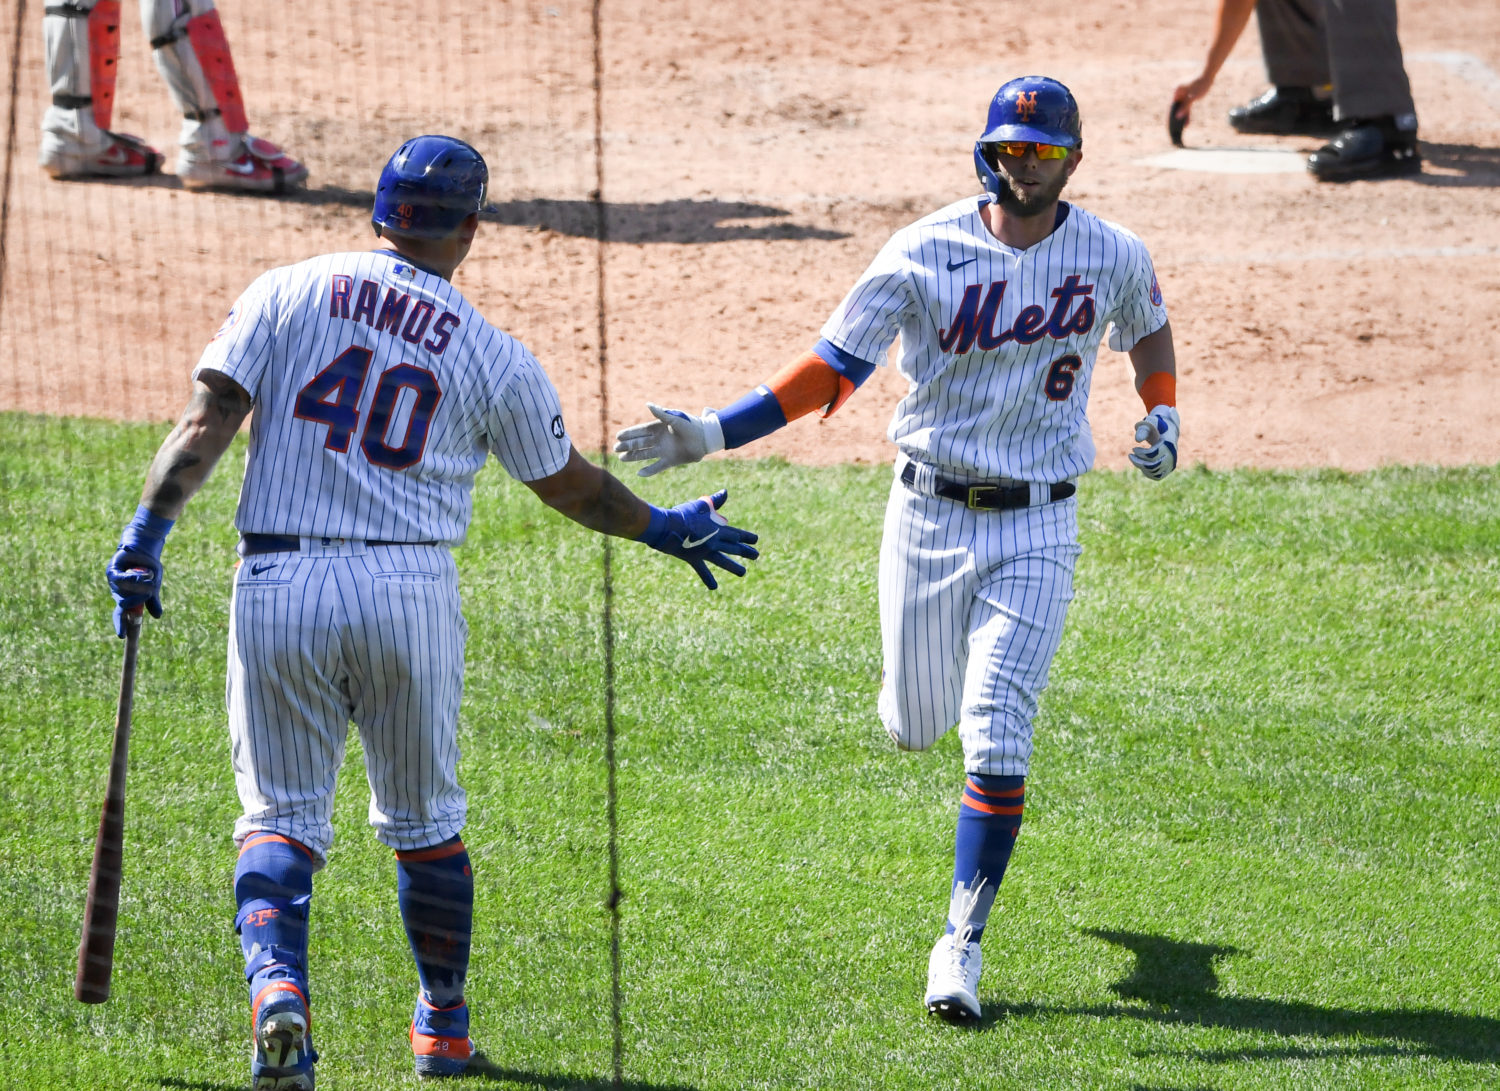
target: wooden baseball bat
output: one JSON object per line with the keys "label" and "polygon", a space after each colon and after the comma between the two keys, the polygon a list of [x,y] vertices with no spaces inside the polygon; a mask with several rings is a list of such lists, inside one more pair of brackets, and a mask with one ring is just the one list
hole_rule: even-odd
{"label": "wooden baseball bat", "polygon": [[138,645],[143,613],[139,607],[124,614],[125,652],[111,755],[108,783],[95,845],[80,943],[74,989],[76,999],[84,1003],[103,1003],[109,997],[123,859],[125,784]]}

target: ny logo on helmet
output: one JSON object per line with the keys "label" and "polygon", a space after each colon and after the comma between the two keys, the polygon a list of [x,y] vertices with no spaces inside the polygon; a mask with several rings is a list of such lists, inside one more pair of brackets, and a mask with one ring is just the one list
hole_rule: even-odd
{"label": "ny logo on helmet", "polygon": [[1020,91],[1016,93],[1015,104],[1019,119],[1023,121],[1031,121],[1036,109],[1036,100],[1037,92],[1034,90],[1029,92]]}

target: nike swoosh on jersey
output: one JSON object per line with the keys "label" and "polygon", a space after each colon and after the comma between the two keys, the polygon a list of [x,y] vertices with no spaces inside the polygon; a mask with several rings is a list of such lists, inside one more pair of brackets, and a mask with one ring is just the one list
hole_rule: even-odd
{"label": "nike swoosh on jersey", "polygon": [[699,547],[713,539],[717,532],[709,532],[709,533],[698,539],[684,538],[681,544],[683,549],[691,549]]}
{"label": "nike swoosh on jersey", "polygon": [[276,567],[277,563],[267,563],[269,564],[253,565],[250,571],[252,575],[257,575]]}
{"label": "nike swoosh on jersey", "polygon": [[977,257],[973,257],[959,262],[948,261],[946,265],[947,271],[954,271],[972,262],[977,261]]}

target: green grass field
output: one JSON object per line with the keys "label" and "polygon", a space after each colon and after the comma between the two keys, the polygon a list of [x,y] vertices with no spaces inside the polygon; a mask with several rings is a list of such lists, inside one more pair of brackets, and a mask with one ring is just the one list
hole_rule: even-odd
{"label": "green grass field", "polygon": [[[1024,829],[985,943],[984,1026],[968,1032],[934,1023],[920,1005],[927,951],[942,925],[962,767],[955,735],[924,755],[896,754],[877,723],[876,551],[888,469],[718,461],[638,484],[648,499],[670,503],[728,483],[731,518],[762,533],[763,556],[747,578],[707,594],[687,567],[631,543],[611,543],[620,906],[617,932],[609,910],[604,540],[557,518],[494,466],[481,475],[471,542],[458,553],[471,631],[461,767],[478,888],[471,1003],[488,1065],[457,1087],[611,1088],[616,1062],[630,1091],[728,1091],[746,1088],[1084,1088],[1117,1091],[1491,1088],[1500,1080],[1500,702],[1500,468],[1297,473],[1183,471],[1157,486],[1133,474],[1093,473],[1082,482],[1079,591],[1040,717]],[[247,1086],[247,1012],[230,887],[235,799],[222,706],[224,645],[241,448],[237,447],[173,532],[166,551],[165,618],[143,631],[129,789],[125,880],[112,1000],[92,1008],[72,1001],[71,982],[121,661],[101,572],[166,427],[0,416],[0,695],[0,879],[8,926],[0,937],[0,1086],[235,1091]],[[311,958],[320,1090],[414,1088],[405,1034],[416,983],[397,914],[393,861],[364,825],[367,790],[353,745],[339,794],[338,841],[315,889]],[[612,941],[618,938],[620,1005],[614,1022]]]}

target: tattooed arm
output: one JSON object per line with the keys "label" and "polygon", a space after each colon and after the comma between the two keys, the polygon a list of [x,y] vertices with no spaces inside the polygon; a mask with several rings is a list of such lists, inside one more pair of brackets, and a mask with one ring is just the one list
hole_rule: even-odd
{"label": "tattooed arm", "polygon": [[161,618],[162,551],[166,537],[189,498],[197,492],[232,441],[253,403],[244,388],[215,370],[201,369],[189,404],[152,461],[138,509],[122,533],[119,545],[104,574],[115,603],[113,622],[116,633],[123,638],[127,632],[127,618],[144,611]]}
{"label": "tattooed arm", "polygon": [[198,491],[230,444],[252,407],[251,397],[241,386],[220,372],[204,369],[195,380],[193,395],[176,426],[163,443],[150,466],[140,503],[155,515],[174,520],[180,515],[187,501]]}

